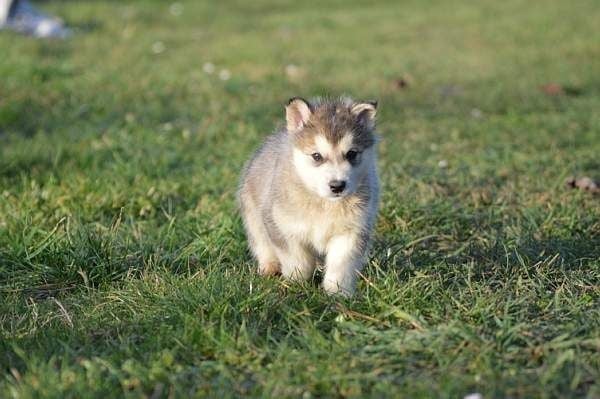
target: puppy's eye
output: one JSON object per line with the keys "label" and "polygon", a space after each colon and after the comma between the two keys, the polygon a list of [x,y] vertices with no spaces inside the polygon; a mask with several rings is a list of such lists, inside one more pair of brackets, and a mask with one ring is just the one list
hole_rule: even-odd
{"label": "puppy's eye", "polygon": [[358,152],[354,150],[351,150],[347,152],[345,158],[350,162],[351,162],[355,161],[358,155]]}
{"label": "puppy's eye", "polygon": [[315,153],[311,154],[311,155],[314,161],[319,162],[321,162],[323,159],[322,155],[319,153]]}

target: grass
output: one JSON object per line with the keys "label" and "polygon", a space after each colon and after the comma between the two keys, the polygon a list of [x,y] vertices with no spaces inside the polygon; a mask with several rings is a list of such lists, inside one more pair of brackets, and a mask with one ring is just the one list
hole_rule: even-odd
{"label": "grass", "polygon": [[[0,382],[0,397],[367,397],[459,397],[476,392],[492,397],[600,397],[600,205],[598,196],[564,187],[567,175],[600,177],[600,35],[597,28],[600,12],[595,1],[419,2],[261,2],[182,2],[183,14],[166,2],[47,2],[43,9],[61,15],[76,32],[72,39],[61,42],[38,41],[4,32],[0,33]],[[234,202],[237,176],[245,160],[265,135],[282,122],[283,105],[288,97],[343,93],[380,100],[380,167],[383,195],[374,248],[356,297],[349,300],[326,297],[315,283],[298,285],[256,275]],[[566,94],[548,96],[539,87],[553,81],[567,88]],[[205,63],[215,64],[214,74],[203,72]],[[219,79],[222,69],[230,71],[230,80]],[[402,89],[395,82],[401,77],[409,83]]]}

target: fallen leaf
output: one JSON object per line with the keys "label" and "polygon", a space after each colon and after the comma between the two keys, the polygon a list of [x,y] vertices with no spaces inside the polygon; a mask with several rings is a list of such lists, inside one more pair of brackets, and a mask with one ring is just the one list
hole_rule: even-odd
{"label": "fallen leaf", "polygon": [[409,75],[404,75],[393,80],[392,83],[392,88],[398,90],[402,90],[406,89],[412,84],[413,80],[411,76]]}
{"label": "fallen leaf", "polygon": [[554,96],[563,95],[564,91],[563,86],[557,83],[549,83],[540,87],[541,90],[546,94],[550,96]]}
{"label": "fallen leaf", "polygon": [[404,89],[408,87],[408,82],[403,78],[399,78],[394,80],[394,87],[397,89]]}
{"label": "fallen leaf", "polygon": [[589,177],[585,176],[580,178],[570,177],[566,179],[566,183],[567,187],[574,188],[594,193],[600,193],[600,182],[598,182]]}
{"label": "fallen leaf", "polygon": [[582,94],[582,90],[579,87],[565,86],[558,83],[552,82],[541,86],[540,89],[542,92],[549,96],[564,96],[562,95],[571,96],[578,96]]}

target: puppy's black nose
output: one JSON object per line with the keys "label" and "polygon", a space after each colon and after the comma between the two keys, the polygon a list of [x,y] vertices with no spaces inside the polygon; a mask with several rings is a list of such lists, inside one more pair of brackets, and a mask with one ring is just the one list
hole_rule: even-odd
{"label": "puppy's black nose", "polygon": [[329,184],[330,188],[333,193],[338,194],[344,191],[344,190],[346,186],[346,182],[341,180],[333,180],[329,182]]}

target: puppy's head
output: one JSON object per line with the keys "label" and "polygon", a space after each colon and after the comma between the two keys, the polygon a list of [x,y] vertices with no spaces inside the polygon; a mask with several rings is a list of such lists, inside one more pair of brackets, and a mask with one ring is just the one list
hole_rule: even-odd
{"label": "puppy's head", "polygon": [[349,99],[324,100],[310,103],[300,98],[292,98],[286,107],[287,132],[291,135],[293,146],[293,163],[296,171],[307,188],[321,197],[332,200],[338,200],[354,193],[372,165],[375,160],[374,146],[375,140],[374,131],[377,102],[355,102]]}

